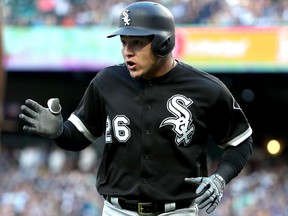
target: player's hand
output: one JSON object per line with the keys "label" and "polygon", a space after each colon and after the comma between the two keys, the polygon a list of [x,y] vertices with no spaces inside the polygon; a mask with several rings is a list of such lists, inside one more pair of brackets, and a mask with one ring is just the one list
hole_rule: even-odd
{"label": "player's hand", "polygon": [[18,117],[26,123],[23,127],[23,130],[27,132],[34,133],[46,137],[53,139],[61,135],[63,128],[63,119],[61,113],[61,106],[58,98],[52,98],[47,101],[48,109],[42,106],[36,102],[30,99],[26,100],[24,105],[20,108],[22,112]]}
{"label": "player's hand", "polygon": [[214,211],[216,207],[219,203],[223,195],[223,191],[225,187],[226,184],[224,179],[218,174],[214,174],[209,177],[186,178],[185,179],[186,182],[193,185],[199,185],[197,189],[196,190],[196,194],[200,195],[193,201],[197,204],[200,209],[207,207],[206,212],[209,214]]}

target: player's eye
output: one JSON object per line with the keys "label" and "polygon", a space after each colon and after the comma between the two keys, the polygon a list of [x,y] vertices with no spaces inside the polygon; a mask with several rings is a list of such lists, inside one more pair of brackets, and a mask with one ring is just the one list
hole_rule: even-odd
{"label": "player's eye", "polygon": [[142,41],[138,40],[136,40],[135,43],[135,45],[141,45],[142,43]]}
{"label": "player's eye", "polygon": [[124,46],[128,43],[126,41],[122,40],[121,41],[122,45]]}
{"label": "player's eye", "polygon": [[136,46],[141,46],[143,44],[142,41],[138,40],[133,40],[135,41],[131,41],[131,45]]}

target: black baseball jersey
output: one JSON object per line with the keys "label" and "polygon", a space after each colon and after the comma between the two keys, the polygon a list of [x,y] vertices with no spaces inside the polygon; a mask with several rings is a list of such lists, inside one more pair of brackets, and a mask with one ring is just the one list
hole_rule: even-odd
{"label": "black baseball jersey", "polygon": [[206,145],[209,134],[220,147],[236,146],[252,134],[252,130],[243,112],[229,91],[221,81],[212,75],[194,68],[182,62],[178,62],[177,66],[165,75],[151,80],[137,79],[132,78],[129,72],[124,64],[109,67],[99,72],[91,82],[86,91],[77,109],[68,119],[91,141],[105,133],[105,147],[97,178],[97,188],[100,194],[114,196],[118,196],[135,200],[156,200],[175,201],[192,198],[195,194],[195,187],[184,182],[184,178],[188,177],[207,176],[206,155]]}

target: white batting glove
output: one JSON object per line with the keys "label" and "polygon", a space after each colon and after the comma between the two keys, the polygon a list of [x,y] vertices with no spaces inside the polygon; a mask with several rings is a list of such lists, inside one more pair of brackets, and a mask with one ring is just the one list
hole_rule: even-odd
{"label": "white batting glove", "polygon": [[214,174],[209,177],[186,178],[185,179],[186,182],[193,185],[199,185],[197,189],[196,190],[196,194],[200,195],[193,201],[197,204],[200,209],[207,207],[206,212],[209,214],[214,211],[217,206],[219,203],[223,195],[223,191],[225,187],[226,184],[224,179],[218,174]]}
{"label": "white batting glove", "polygon": [[24,105],[21,106],[22,113],[19,116],[20,119],[24,121],[27,124],[23,126],[23,130],[27,132],[34,133],[46,137],[53,139],[59,137],[63,131],[63,119],[61,113],[61,106],[58,98],[52,98],[47,101],[48,109],[42,106],[36,102],[30,99],[26,100]]}

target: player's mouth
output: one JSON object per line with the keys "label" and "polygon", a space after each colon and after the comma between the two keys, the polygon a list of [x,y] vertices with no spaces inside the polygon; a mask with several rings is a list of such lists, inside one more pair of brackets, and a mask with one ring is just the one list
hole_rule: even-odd
{"label": "player's mouth", "polygon": [[131,71],[135,71],[136,69],[136,63],[132,61],[126,61],[127,68]]}

